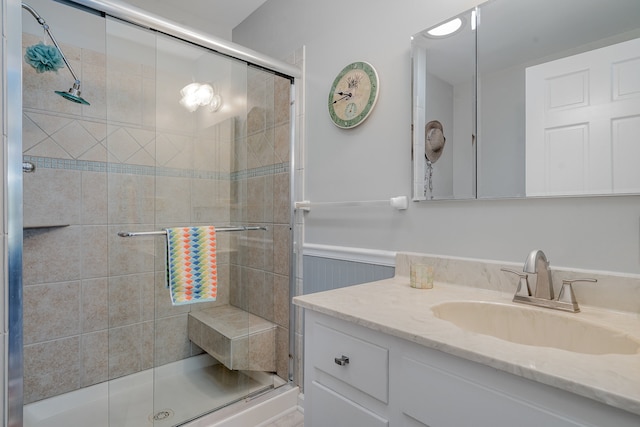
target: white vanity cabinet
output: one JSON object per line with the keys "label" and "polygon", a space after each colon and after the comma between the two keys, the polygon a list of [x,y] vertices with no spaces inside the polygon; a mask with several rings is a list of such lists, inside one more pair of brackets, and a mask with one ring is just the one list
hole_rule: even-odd
{"label": "white vanity cabinet", "polygon": [[504,426],[533,427],[573,427],[577,426],[638,427],[640,422],[639,416],[569,392],[502,371],[347,321],[306,309],[305,316],[305,427],[371,427],[386,426],[409,427],[425,426],[432,427],[500,427]]}

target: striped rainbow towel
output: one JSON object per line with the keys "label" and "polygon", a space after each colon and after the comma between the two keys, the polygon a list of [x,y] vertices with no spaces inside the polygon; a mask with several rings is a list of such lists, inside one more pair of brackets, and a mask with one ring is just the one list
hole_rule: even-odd
{"label": "striped rainbow towel", "polygon": [[168,285],[170,289],[172,305],[180,305],[198,302],[215,301],[217,293],[216,233],[215,227],[211,226],[172,228],[166,229],[167,235],[167,255]]}

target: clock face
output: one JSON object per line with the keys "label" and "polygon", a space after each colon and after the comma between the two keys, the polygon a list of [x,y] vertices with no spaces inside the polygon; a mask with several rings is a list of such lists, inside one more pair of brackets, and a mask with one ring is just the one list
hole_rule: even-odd
{"label": "clock face", "polygon": [[379,88],[378,77],[374,68],[369,64],[365,62],[355,62],[346,66],[336,77],[329,93],[328,102],[328,107],[330,116],[335,125],[342,128],[351,128],[356,126],[363,122],[370,114],[376,102]]}

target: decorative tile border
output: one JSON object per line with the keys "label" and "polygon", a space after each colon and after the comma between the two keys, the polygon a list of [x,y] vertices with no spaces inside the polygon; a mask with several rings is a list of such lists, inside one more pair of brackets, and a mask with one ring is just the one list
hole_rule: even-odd
{"label": "decorative tile border", "polygon": [[230,173],[222,172],[183,169],[163,167],[157,167],[93,161],[66,159],[62,159],[23,155],[23,161],[33,163],[37,168],[48,169],[69,170],[123,174],[191,178],[236,181],[240,180],[289,172],[289,162],[282,163],[240,171]]}
{"label": "decorative tile border", "polygon": [[234,181],[251,178],[263,176],[273,175],[281,173],[289,173],[289,162],[277,164],[239,171],[231,173],[231,180]]}

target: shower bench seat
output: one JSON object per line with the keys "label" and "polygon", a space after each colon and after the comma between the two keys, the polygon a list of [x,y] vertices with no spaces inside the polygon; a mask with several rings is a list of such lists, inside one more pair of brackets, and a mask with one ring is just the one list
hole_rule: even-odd
{"label": "shower bench seat", "polygon": [[244,370],[276,372],[276,335],[277,325],[260,317],[236,307],[228,305],[189,312],[188,320],[188,335],[189,339],[231,370]]}

